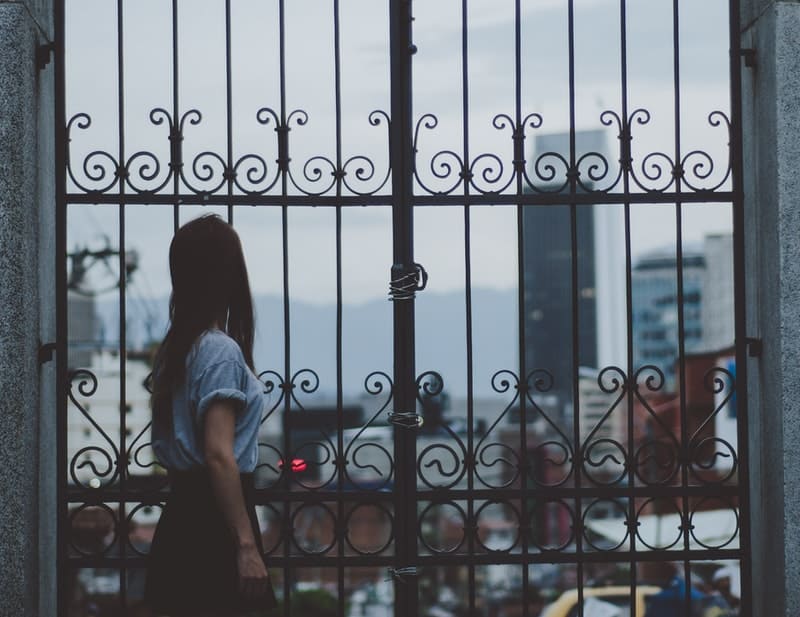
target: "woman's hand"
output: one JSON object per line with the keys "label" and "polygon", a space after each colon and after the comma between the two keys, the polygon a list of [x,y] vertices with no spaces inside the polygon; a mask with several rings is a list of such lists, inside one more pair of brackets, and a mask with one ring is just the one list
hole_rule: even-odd
{"label": "woman's hand", "polygon": [[237,554],[237,561],[239,580],[239,591],[246,597],[254,598],[263,595],[267,591],[269,583],[269,575],[266,569],[262,558],[257,548],[253,544],[239,547]]}

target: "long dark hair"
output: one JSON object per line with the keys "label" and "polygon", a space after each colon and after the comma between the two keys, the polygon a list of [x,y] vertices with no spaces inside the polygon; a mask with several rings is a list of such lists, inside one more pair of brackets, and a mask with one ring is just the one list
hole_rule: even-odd
{"label": "long dark hair", "polygon": [[252,300],[246,267],[239,237],[232,227],[216,215],[206,215],[191,221],[178,229],[170,244],[169,261],[172,286],[169,307],[170,326],[154,358],[151,404],[154,424],[168,427],[172,412],[172,393],[185,377],[186,358],[196,340],[202,333],[216,324],[238,343],[248,366],[253,370],[252,352],[254,335],[254,322]]}

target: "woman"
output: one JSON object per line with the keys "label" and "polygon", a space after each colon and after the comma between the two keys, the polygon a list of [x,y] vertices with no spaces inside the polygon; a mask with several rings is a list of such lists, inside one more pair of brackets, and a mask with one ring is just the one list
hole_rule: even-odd
{"label": "woman", "polygon": [[177,231],[170,246],[169,259],[173,290],[170,300],[170,326],[154,360],[152,406],[153,419],[153,449],[160,463],[168,470],[171,491],[157,525],[148,559],[145,598],[156,615],[204,617],[252,614],[253,609],[270,608],[276,604],[265,563],[253,498],[253,476],[258,454],[257,435],[262,413],[263,386],[253,373],[252,353],[254,330],[253,310],[246,268],[239,238],[233,228],[214,214],[191,221]]}

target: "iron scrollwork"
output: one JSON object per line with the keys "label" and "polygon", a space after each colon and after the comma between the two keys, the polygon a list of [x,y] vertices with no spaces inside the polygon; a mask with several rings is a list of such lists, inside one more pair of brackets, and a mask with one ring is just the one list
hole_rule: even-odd
{"label": "iron scrollwork", "polygon": [[[512,399],[495,419],[478,442],[474,445],[475,457],[473,461],[475,477],[480,483],[489,488],[500,488],[510,486],[515,483],[519,475],[520,460],[516,450],[508,444],[500,441],[489,441],[489,437],[497,426],[519,400],[519,381],[516,375],[507,369],[496,372],[492,377],[491,382],[492,389],[499,394],[514,391]],[[489,477],[490,469],[498,465],[504,471],[496,472],[499,477],[498,482]]]}
{"label": "iron scrollwork", "polygon": [[[623,176],[629,177],[633,190],[651,194],[660,194],[679,189],[692,192],[714,192],[723,187],[731,175],[730,142],[726,164],[719,173],[713,156],[704,150],[696,148],[676,157],[660,151],[647,152],[637,156],[634,147],[634,128],[650,124],[652,116],[648,110],[638,107],[624,119],[615,110],[604,110],[598,118],[602,126],[617,128],[618,162],[614,165],[606,154],[595,151],[577,151],[573,154],[551,151],[539,153],[530,163],[525,159],[523,146],[528,130],[540,129],[545,121],[539,113],[531,113],[517,121],[505,112],[492,117],[492,127],[500,131],[510,130],[512,159],[493,152],[483,152],[468,161],[454,149],[440,149],[421,160],[420,154],[423,131],[434,131],[439,125],[439,118],[434,113],[425,113],[418,118],[413,134],[414,179],[424,195],[451,195],[462,185],[467,193],[497,195],[507,193],[517,178],[524,192],[539,194],[560,194],[570,189],[589,194],[605,194],[621,191]],[[726,128],[730,137],[730,119],[721,111],[712,111],[707,118],[708,126]]]}
{"label": "iron scrollwork", "polygon": [[[440,438],[424,447],[417,456],[417,471],[418,479],[426,486],[432,489],[445,489],[455,487],[462,479],[467,471],[467,449],[461,438],[452,429],[447,422],[443,422],[437,428]],[[421,408],[425,409],[426,401],[441,395],[444,389],[444,381],[441,375],[434,371],[427,371],[419,375],[416,381],[417,391],[417,401]]]}
{"label": "iron scrollwork", "polygon": [[[117,445],[92,416],[85,405],[77,397],[73,387],[77,383],[77,392],[81,397],[90,398],[96,393],[98,386],[98,380],[94,373],[86,369],[79,369],[70,373],[68,398],[72,403],[101,436],[107,445],[91,445],[83,447],[74,454],[69,463],[70,478],[75,485],[84,488],[98,489],[112,484],[117,480],[119,473],[120,453]],[[103,465],[100,469],[91,455],[100,455],[103,460]],[[82,471],[88,468],[93,476],[87,482]]]}
{"label": "iron scrollwork", "polygon": [[[305,482],[301,477],[294,478],[294,482],[306,489],[313,490],[319,490],[330,485],[335,481],[337,471],[335,463],[337,459],[337,448],[323,426],[318,431],[320,438],[312,441],[305,441],[293,449],[288,460],[302,459],[306,466],[319,470],[321,479],[312,483]],[[296,372],[289,381],[284,384],[285,391],[290,400],[290,409],[288,413],[298,415],[304,411],[304,407],[296,394],[297,390],[304,394],[312,394],[319,389],[319,378],[316,372],[310,369],[303,369]],[[284,458],[283,472],[288,474],[291,470],[291,465],[286,463],[288,458]],[[321,477],[322,472],[325,466],[330,466],[330,475],[326,478]]]}
{"label": "iron scrollwork", "polygon": [[[290,130],[307,126],[310,119],[308,113],[300,109],[293,110],[283,118],[270,107],[261,107],[255,114],[256,123],[263,126],[274,125],[276,158],[274,166],[268,164],[266,155],[254,152],[245,153],[232,160],[212,150],[204,149],[194,155],[187,165],[185,144],[189,127],[199,126],[203,120],[202,111],[192,108],[176,118],[163,107],[155,107],[147,115],[152,126],[167,126],[168,157],[160,157],[153,149],[137,151],[123,161],[106,150],[94,150],[85,155],[80,163],[81,177],[76,173],[72,143],[75,138],[75,129],[88,130],[93,123],[89,114],[82,112],[70,117],[66,127],[66,173],[79,192],[92,195],[108,194],[125,189],[144,196],[161,194],[172,183],[190,193],[207,199],[215,195],[221,195],[226,187],[243,195],[258,196],[270,194],[284,177],[290,187],[301,195],[319,196],[331,193],[336,185],[340,185],[343,191],[359,196],[376,195],[385,188],[391,176],[391,167],[387,161],[386,170],[379,173],[377,164],[365,154],[354,154],[339,163],[324,155],[315,155],[302,162],[299,172],[290,162]],[[390,119],[386,111],[374,110],[366,118],[370,127],[386,125],[388,142]]]}
{"label": "iron scrollwork", "polygon": [[[528,165],[524,145],[528,132],[543,127],[543,117],[535,111],[516,121],[507,113],[496,114],[491,121],[493,129],[509,133],[511,157],[487,151],[467,160],[455,150],[446,148],[432,153],[423,164],[420,155],[423,131],[430,132],[439,126],[439,118],[431,112],[418,117],[413,131],[414,179],[424,195],[452,195],[460,185],[469,193],[481,195],[503,195],[518,181],[525,191],[537,194],[558,194],[572,186],[582,192],[601,194],[618,191],[625,174],[635,190],[656,195],[680,188],[691,192],[715,192],[725,185],[731,174],[730,144],[724,166],[718,164],[710,153],[697,147],[677,156],[659,150],[636,155],[634,128],[650,125],[653,116],[647,109],[637,108],[624,119],[614,110],[604,110],[598,118],[602,126],[617,128],[618,162],[614,165],[605,154],[597,151],[575,152],[573,162],[565,153],[550,151],[540,153]],[[67,175],[78,190],[89,195],[111,193],[120,182],[136,194],[159,194],[176,178],[189,193],[209,197],[219,194],[227,186],[243,195],[257,196],[271,194],[284,176],[291,188],[306,197],[329,195],[338,184],[344,192],[359,196],[378,195],[387,185],[391,176],[391,165],[379,174],[377,164],[367,155],[355,154],[338,163],[324,154],[312,155],[296,169],[290,156],[290,132],[310,124],[308,112],[298,108],[283,117],[271,107],[260,107],[255,114],[256,124],[274,127],[275,165],[268,164],[265,153],[248,152],[231,161],[211,150],[203,150],[193,156],[186,172],[184,143],[188,127],[198,126],[204,119],[199,109],[190,109],[176,119],[163,107],[151,109],[148,120],[155,126],[168,126],[169,155],[166,161],[151,150],[139,150],[122,162],[106,150],[94,150],[86,154],[80,164],[82,178],[77,175],[71,148],[75,129],[88,130],[93,122],[87,113],[74,114],[67,123]],[[387,144],[391,120],[384,110],[373,110],[366,119],[370,127],[387,126]],[[730,120],[723,111],[710,111],[707,120],[709,127],[731,130]]]}
{"label": "iron scrollwork", "polygon": [[[389,486],[394,476],[394,461],[391,452],[383,445],[374,441],[365,441],[358,443],[369,426],[373,424],[387,408],[393,397],[393,385],[389,376],[382,372],[376,371],[367,376],[364,383],[365,390],[370,396],[377,397],[383,394],[386,389],[385,399],[368,421],[364,424],[345,446],[344,457],[342,462],[345,478],[358,488],[379,491]],[[353,473],[357,470],[361,472],[370,471],[380,478],[379,483],[369,482],[359,478]]]}
{"label": "iron scrollwork", "polygon": [[725,439],[715,434],[713,429],[715,420],[728,405],[732,404],[736,388],[734,375],[727,369],[720,367],[713,367],[704,374],[703,387],[715,397],[715,405],[712,411],[700,424],[689,438],[688,449],[688,463],[691,476],[701,484],[724,484],[734,477],[738,469],[738,458],[735,446]]}
{"label": "iron scrollwork", "polygon": [[[318,491],[331,486],[339,473],[347,484],[360,490],[380,491],[389,486],[393,478],[394,464],[392,455],[383,443],[365,438],[366,431],[386,410],[392,400],[393,390],[391,379],[384,372],[376,371],[367,376],[364,383],[366,393],[377,400],[377,409],[352,437],[345,439],[342,453],[325,427],[319,427],[319,439],[307,440],[294,447],[289,456],[284,456],[281,445],[262,440],[259,444],[260,452],[260,461],[256,468],[273,473],[273,477],[265,488],[274,487],[292,471],[291,465],[285,462],[301,458],[304,465],[320,471],[327,467],[331,467],[331,473],[327,477],[309,482],[298,477],[291,480],[306,490]],[[310,369],[301,369],[286,381],[277,371],[267,370],[259,374],[266,395],[278,394],[266,408],[261,420],[262,424],[283,406],[288,406],[290,414],[303,414],[304,406],[297,394],[298,390],[303,394],[312,394],[319,389],[319,378],[316,372]],[[320,474],[309,474],[315,477]]]}
{"label": "iron scrollwork", "polygon": [[574,445],[562,429],[544,409],[544,405],[540,404],[534,395],[546,394],[554,387],[554,376],[546,369],[536,368],[529,373],[524,384],[524,394],[536,417],[544,420],[546,428],[545,436],[528,455],[529,459],[528,465],[531,479],[538,485],[544,487],[554,487],[564,485],[574,473],[575,459]]}

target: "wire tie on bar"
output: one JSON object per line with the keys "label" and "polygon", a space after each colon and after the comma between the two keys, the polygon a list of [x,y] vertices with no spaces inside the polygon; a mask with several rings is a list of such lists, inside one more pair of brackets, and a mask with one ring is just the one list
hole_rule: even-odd
{"label": "wire tie on bar", "polygon": [[423,266],[417,263],[413,263],[410,267],[403,265],[395,265],[392,269],[392,278],[390,282],[388,295],[390,301],[409,300],[414,298],[417,291],[422,291],[426,287],[428,275]]}
{"label": "wire tie on bar", "polygon": [[387,570],[389,577],[383,580],[387,581],[395,579],[403,583],[408,582],[402,577],[409,576],[417,576],[418,574],[417,568],[413,566],[409,566],[405,567],[397,568],[388,567]]}
{"label": "wire tie on bar", "polygon": [[423,427],[424,421],[422,416],[414,412],[396,412],[390,411],[388,414],[388,421],[395,425],[411,429]]}

